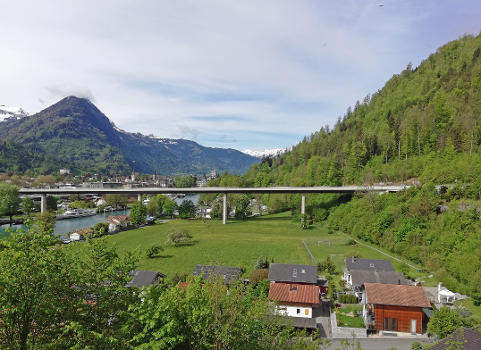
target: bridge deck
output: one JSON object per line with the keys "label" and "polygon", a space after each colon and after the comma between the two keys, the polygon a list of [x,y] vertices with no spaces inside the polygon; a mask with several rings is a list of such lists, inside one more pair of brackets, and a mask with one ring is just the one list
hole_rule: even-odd
{"label": "bridge deck", "polygon": [[398,185],[394,186],[330,186],[308,187],[251,187],[247,188],[237,187],[201,187],[179,188],[146,187],[142,188],[87,188],[49,189],[27,188],[20,188],[19,193],[23,195],[50,195],[73,194],[165,194],[169,193],[173,194],[182,193],[343,193],[366,192],[372,191],[377,192],[399,192],[407,189],[411,186],[403,185]]}

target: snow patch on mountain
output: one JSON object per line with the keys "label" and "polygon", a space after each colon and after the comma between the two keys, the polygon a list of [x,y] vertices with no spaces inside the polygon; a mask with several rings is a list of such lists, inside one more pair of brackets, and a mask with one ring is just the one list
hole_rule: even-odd
{"label": "snow patch on mountain", "polygon": [[275,149],[256,150],[246,149],[242,151],[244,153],[257,158],[261,158],[269,156],[275,156],[280,155],[285,152],[286,152],[286,149],[278,148],[273,148]]}
{"label": "snow patch on mountain", "polygon": [[11,119],[20,119],[25,117],[29,115],[29,114],[19,107],[13,107],[7,106],[3,104],[0,104],[0,122],[3,121]]}

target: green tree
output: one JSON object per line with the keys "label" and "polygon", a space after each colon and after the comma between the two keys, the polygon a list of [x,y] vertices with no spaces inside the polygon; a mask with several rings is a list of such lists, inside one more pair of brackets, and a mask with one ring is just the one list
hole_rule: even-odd
{"label": "green tree", "polygon": [[140,225],[144,223],[147,215],[147,211],[146,207],[142,204],[142,202],[137,201],[133,203],[130,213],[130,216],[134,225]]}
{"label": "green tree", "polygon": [[174,179],[174,183],[175,187],[180,188],[194,187],[195,185],[195,178],[191,176],[187,175],[182,175],[180,176],[179,176]]}
{"label": "green tree", "polygon": [[174,213],[177,208],[177,203],[174,201],[167,198],[163,205],[163,213],[164,215],[169,217],[173,217]]}
{"label": "green tree", "polygon": [[32,199],[28,197],[26,197],[22,200],[21,205],[21,211],[29,217],[34,210],[35,209],[35,205]]}
{"label": "green tree", "polygon": [[238,219],[244,220],[248,218],[251,214],[252,216],[252,211],[250,205],[250,200],[249,196],[245,195],[243,195],[237,200],[237,204],[235,210],[235,217]]}
{"label": "green tree", "polygon": [[128,312],[129,306],[133,306],[141,300],[135,297],[133,292],[130,288],[126,288],[126,284],[132,279],[131,272],[135,267],[138,259],[132,254],[120,255],[114,247],[110,246],[103,240],[87,240],[83,250],[74,250],[68,251],[74,264],[69,265],[76,287],[80,294],[81,306],[77,308],[77,314],[75,318],[66,322],[63,334],[68,340],[70,348],[79,349],[125,349],[130,347],[127,341],[130,330],[124,327],[129,317]]}
{"label": "green tree", "polygon": [[165,196],[160,194],[150,198],[150,200],[147,206],[147,213],[152,216],[157,217],[161,216],[163,212],[163,208],[164,204],[168,199],[169,198]]}
{"label": "green tree", "polygon": [[179,216],[182,218],[191,218],[195,216],[195,207],[194,203],[190,200],[183,200],[181,204],[180,204],[178,208],[179,212]]}
{"label": "green tree", "polygon": [[0,345],[1,349],[17,349],[21,350],[50,348],[61,345],[55,341],[60,338],[63,330],[62,320],[70,319],[75,315],[78,299],[72,286],[72,278],[69,267],[75,265],[65,257],[63,249],[52,249],[54,241],[51,235],[41,233],[16,231],[2,240],[2,249],[0,249],[0,266],[9,267],[0,269],[0,300],[1,310]]}
{"label": "green tree", "polygon": [[442,307],[438,310],[434,310],[433,315],[430,319],[427,328],[428,333],[434,336],[438,336],[439,339],[444,338],[451,334],[458,328],[463,326],[463,321],[461,317],[456,310],[452,310],[448,307]]}
{"label": "green tree", "polygon": [[93,226],[93,233],[95,237],[99,237],[107,233],[108,233],[109,225],[109,224],[105,222],[101,222],[96,224]]}
{"label": "green tree", "polygon": [[200,279],[191,279],[181,288],[177,285],[169,287],[164,285],[148,290],[143,297],[147,302],[138,303],[131,307],[132,315],[130,328],[133,334],[131,342],[135,349],[173,349],[177,348],[206,350],[223,349],[237,349],[241,350],[254,349],[268,350],[283,349],[319,349],[319,342],[310,340],[303,332],[296,332],[292,326],[281,326],[277,317],[269,318],[265,316],[270,313],[270,307],[265,294],[257,295],[249,290],[245,293],[243,284],[230,285],[228,294],[221,280],[213,283],[201,283]]}
{"label": "green tree", "polygon": [[9,216],[10,220],[10,227],[12,224],[13,216],[17,213],[21,201],[19,195],[18,188],[14,185],[7,183],[0,183],[0,216]]}
{"label": "green tree", "polygon": [[47,204],[47,210],[55,211],[57,210],[58,198],[59,197],[51,196],[47,196],[47,201],[46,206]]}
{"label": "green tree", "polygon": [[107,204],[117,209],[120,207],[124,208],[127,205],[128,199],[127,195],[117,194],[108,194],[105,196],[105,200]]}
{"label": "green tree", "polygon": [[34,216],[33,221],[32,229],[31,230],[35,232],[40,234],[40,233],[44,234],[53,235],[55,224],[55,215],[48,211],[43,213],[38,213]]}

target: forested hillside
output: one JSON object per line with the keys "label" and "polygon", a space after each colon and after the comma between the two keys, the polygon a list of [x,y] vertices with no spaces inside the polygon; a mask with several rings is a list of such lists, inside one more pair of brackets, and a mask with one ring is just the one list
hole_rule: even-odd
{"label": "forested hillside", "polygon": [[466,36],[445,45],[414,69],[409,65],[401,74],[395,75],[376,93],[366,96],[362,102],[356,102],[354,108],[349,107],[345,115],[340,118],[332,130],[325,127],[306,138],[288,152],[272,161],[253,166],[247,174],[247,180],[256,185],[282,184],[289,185],[325,185],[363,183],[377,181],[402,181],[419,176],[425,181],[450,182],[456,180],[471,181],[475,175],[474,166],[480,161],[481,127],[481,35],[476,37]]}
{"label": "forested hillside", "polygon": [[[327,220],[332,233],[340,230],[400,254],[433,272],[450,288],[479,297],[481,290],[481,105],[481,35],[464,37],[446,44],[415,68],[410,65],[400,74],[392,77],[381,90],[356,103],[336,124],[332,130],[326,127],[306,138],[287,153],[252,166],[244,177],[224,176],[214,181],[212,185],[270,186],[277,185],[305,186],[328,185],[369,184],[383,182],[405,182],[419,186],[401,194],[359,195],[351,199],[334,195],[312,195],[307,197],[307,212],[315,221]],[[273,210],[293,209],[293,213],[299,213],[300,195],[273,196],[265,195],[262,200]]]}

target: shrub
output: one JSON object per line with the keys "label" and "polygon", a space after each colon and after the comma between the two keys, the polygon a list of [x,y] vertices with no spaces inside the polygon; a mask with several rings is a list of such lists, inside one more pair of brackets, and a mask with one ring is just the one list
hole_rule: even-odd
{"label": "shrub", "polygon": [[108,233],[109,225],[110,224],[103,222],[101,222],[94,225],[93,230],[94,237],[99,237],[107,233]]}
{"label": "shrub", "polygon": [[356,245],[357,243],[355,240],[351,239],[345,244],[349,246]]}
{"label": "shrub", "polygon": [[269,270],[267,269],[256,269],[252,271],[249,277],[249,281],[254,284],[256,284],[261,281],[267,279]]}
{"label": "shrub", "polygon": [[158,256],[160,252],[164,250],[162,246],[154,244],[149,248],[147,249],[146,256],[149,258],[154,258]]}
{"label": "shrub", "polygon": [[255,269],[265,269],[269,268],[269,261],[265,258],[261,256],[259,257],[258,258],[256,264]]}
{"label": "shrub", "polygon": [[421,343],[417,342],[413,342],[411,346],[411,349],[414,350],[422,350],[423,348]]}
{"label": "shrub", "polygon": [[192,237],[186,230],[182,230],[184,231],[174,231],[168,234],[168,238],[167,239],[166,244],[169,245],[177,247],[182,245],[186,245],[190,243],[191,243]]}

